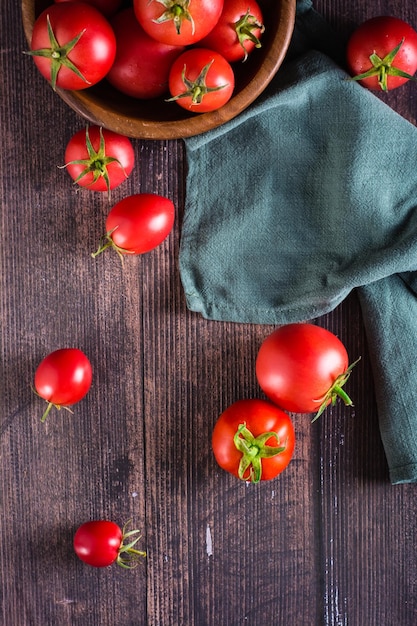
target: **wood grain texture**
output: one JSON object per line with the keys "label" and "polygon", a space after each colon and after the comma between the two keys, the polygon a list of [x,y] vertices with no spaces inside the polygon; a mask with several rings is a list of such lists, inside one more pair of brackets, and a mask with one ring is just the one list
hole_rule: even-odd
{"label": "wood grain texture", "polygon": [[[260,343],[273,327],[211,322],[187,311],[178,271],[178,257],[186,171],[182,141],[134,141],[137,164],[129,180],[112,194],[112,202],[138,191],[162,193],[174,200],[178,213],[173,233],[158,249],[142,257],[126,259],[124,265],[110,253],[92,260],[109,206],[105,195],[74,190],[67,172],[59,169],[67,140],[84,122],[55,95],[22,51],[26,48],[18,3],[6,0],[1,19],[1,138],[0,164],[2,232],[0,284],[1,288],[0,553],[0,623],[9,626],[363,626],[415,626],[417,611],[417,506],[414,485],[391,486],[379,433],[366,340],[356,293],[318,322],[338,334],[347,346],[351,359],[363,356],[348,384],[355,409],[336,405],[312,426],[309,416],[296,416],[297,446],[292,463],[278,480],[255,486],[240,483],[217,467],[210,449],[211,429],[220,412],[236,399],[262,396],[255,380],[254,363]],[[95,379],[89,395],[75,407],[73,415],[57,410],[41,425],[43,404],[31,391],[34,369],[47,352],[66,345],[78,346],[91,357]],[[149,555],[133,573],[114,567],[98,570],[83,565],[72,552],[72,537],[79,523],[104,516],[122,524],[130,518],[143,534],[140,545]],[[414,2],[371,1],[317,0],[316,6],[344,37],[365,18],[378,13],[399,13],[414,22]],[[415,123],[415,84],[383,97],[403,116]]]}

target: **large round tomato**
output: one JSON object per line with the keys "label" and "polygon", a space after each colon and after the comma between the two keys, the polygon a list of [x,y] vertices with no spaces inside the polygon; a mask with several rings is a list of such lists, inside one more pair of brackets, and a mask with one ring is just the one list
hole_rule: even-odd
{"label": "large round tomato", "polygon": [[116,40],[112,29],[106,18],[94,7],[81,2],[66,2],[59,4],[53,4],[42,12],[35,22],[32,35],[30,52],[36,65],[43,76],[51,82],[53,88],[59,87],[63,89],[78,90],[86,88],[102,80],[112,66],[116,51]]}
{"label": "large round tomato", "polygon": [[387,91],[397,88],[412,78],[417,70],[417,32],[408,24],[402,20],[395,17],[385,16],[379,16],[366,21],[353,33],[348,42],[346,52],[348,68],[353,78],[369,89]]}
{"label": "large round tomato", "polygon": [[132,97],[146,99],[160,96],[168,91],[168,78],[171,65],[183,50],[183,47],[169,45],[159,42],[152,38],[145,32],[136,19],[132,8],[128,8],[115,15],[111,22],[116,37],[117,47],[116,57],[112,67],[106,78],[118,90]]}
{"label": "large round tomato", "polygon": [[41,420],[45,420],[52,406],[59,408],[71,406],[79,401],[86,395],[90,388],[92,380],[92,368],[88,357],[80,350],[76,348],[62,348],[48,354],[41,362],[35,371],[34,386],[38,395],[47,401],[48,406]]}
{"label": "large round tomato", "polygon": [[95,257],[107,248],[114,248],[121,255],[136,255],[146,253],[161,244],[171,231],[174,223],[175,211],[174,204],[168,198],[155,194],[142,193],[129,196],[125,198],[112,207],[106,219],[106,233],[98,249],[92,256]]}
{"label": "large round tomato", "polygon": [[[84,2],[93,6],[99,10],[102,14],[108,17],[114,14],[121,7],[123,0],[81,0]],[[54,2],[59,3],[71,1],[71,2],[75,0],[54,0]]]}
{"label": "large round tomato", "polygon": [[[137,530],[126,532],[125,527],[123,530],[114,522],[107,520],[93,520],[84,523],[76,531],[73,542],[75,552],[82,561],[94,567],[106,567],[115,562],[123,567],[128,568],[134,566],[139,557],[144,557],[146,552],[138,551],[133,547],[141,536],[137,536],[132,542],[132,536],[139,534]],[[129,537],[129,542],[125,545],[123,541]]]}
{"label": "large round tomato", "polygon": [[259,349],[256,362],[256,374],[260,387],[273,402],[285,410],[298,413],[322,412],[329,403],[334,403],[339,396],[347,404],[353,404],[342,388],[346,381],[354,364],[349,367],[348,355],[345,346],[332,332],[313,324],[301,323],[281,326],[266,338]]}
{"label": "large round tomato", "polygon": [[289,416],[277,407],[268,402],[258,399],[250,399],[237,401],[231,405],[221,414],[214,427],[212,437],[212,446],[214,455],[219,466],[244,481],[253,482],[272,479],[282,472],[288,465],[292,457],[295,444],[295,435],[293,425]]}
{"label": "large round tomato", "polygon": [[76,183],[83,187],[87,187],[94,191],[108,191],[118,186],[127,179],[133,168],[135,160],[134,150],[131,142],[127,137],[106,129],[93,125],[74,134],[68,142],[65,153],[65,168]]}
{"label": "large round tomato", "polygon": [[235,83],[233,70],[227,60],[215,51],[203,48],[191,48],[182,53],[174,62],[171,68],[169,78],[169,90],[172,96],[169,101],[175,101],[183,108],[196,113],[201,113],[216,110],[228,102],[232,95]]}
{"label": "large round tomato", "polygon": [[263,19],[262,12],[256,0],[224,0],[224,5],[222,13],[217,23],[207,36],[200,41],[199,46],[217,51],[230,62],[234,62],[240,60],[245,60],[250,52],[255,48],[261,46],[260,38],[264,30]]}
{"label": "large round tomato", "polygon": [[172,45],[189,45],[197,42],[207,35],[219,19],[223,6],[223,0],[133,0],[134,11],[139,22],[147,33],[156,40]]}

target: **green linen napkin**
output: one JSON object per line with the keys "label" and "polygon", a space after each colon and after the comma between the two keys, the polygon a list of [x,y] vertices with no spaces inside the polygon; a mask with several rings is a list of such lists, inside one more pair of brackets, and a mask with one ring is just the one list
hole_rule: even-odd
{"label": "green linen napkin", "polygon": [[417,208],[417,129],[362,86],[351,80],[340,66],[317,48],[327,44],[333,55],[335,41],[326,25],[307,0],[298,3],[296,26],[288,58],[265,93],[244,113],[218,129],[185,140],[188,167],[185,212],[181,235],[180,270],[188,307],[209,319],[262,324],[279,324],[311,320],[334,309],[354,289],[358,289],[372,360],[381,435],[393,484],[417,481]]}

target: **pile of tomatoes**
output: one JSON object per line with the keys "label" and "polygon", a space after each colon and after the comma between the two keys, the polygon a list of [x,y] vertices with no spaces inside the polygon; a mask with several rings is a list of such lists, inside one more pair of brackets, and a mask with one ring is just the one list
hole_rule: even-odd
{"label": "pile of tomatoes", "polygon": [[264,30],[262,12],[256,0],[134,0],[132,5],[122,7],[122,0],[55,0],[55,4],[44,10],[35,22],[29,52],[42,75],[56,88],[75,90],[85,89],[105,79],[119,91],[134,98],[147,99],[169,95],[167,99],[192,112],[204,112],[218,109],[230,99],[234,91],[235,77],[231,63],[244,60],[255,47],[261,47],[260,38]]}

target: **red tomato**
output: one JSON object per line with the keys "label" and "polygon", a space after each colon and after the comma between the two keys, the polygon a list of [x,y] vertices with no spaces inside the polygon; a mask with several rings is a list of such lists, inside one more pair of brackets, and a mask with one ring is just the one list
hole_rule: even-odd
{"label": "red tomato", "polygon": [[132,97],[146,99],[160,96],[168,91],[168,79],[170,68],[173,62],[185,48],[178,46],[172,46],[159,42],[152,38],[145,32],[136,19],[132,8],[128,8],[115,15],[111,23],[115,33],[117,45],[116,57],[112,67],[106,78],[118,90]]}
{"label": "red tomato", "polygon": [[[147,553],[134,549],[134,546],[141,536],[136,537],[132,542],[130,539],[140,531],[135,530],[127,532],[119,527],[116,523],[106,520],[94,520],[85,523],[80,526],[75,533],[73,543],[75,552],[82,561],[94,567],[106,567],[115,562],[125,568],[130,568],[135,565],[139,557],[144,557]],[[124,542],[125,538],[129,538],[129,543],[125,546]]]}
{"label": "red tomato", "polygon": [[65,153],[65,167],[74,181],[81,186],[96,191],[108,191],[118,186],[127,179],[133,168],[135,160],[135,156],[131,141],[127,137],[93,125],[74,134],[68,142]]}
{"label": "red tomato", "polygon": [[89,391],[92,381],[92,369],[90,361],[81,350],[74,348],[64,348],[55,351],[46,356],[37,367],[34,380],[34,386],[38,395],[47,401],[48,405],[41,421],[45,420],[52,406],[58,408],[71,406],[81,400]]}
{"label": "red tomato", "polygon": [[136,255],[145,253],[155,248],[168,236],[172,229],[175,215],[175,208],[171,200],[160,195],[143,193],[129,196],[125,198],[112,207],[107,217],[106,224],[106,234],[97,251],[91,255],[95,257],[109,247],[113,248],[121,255],[131,254]]}
{"label": "red tomato", "polygon": [[251,399],[237,401],[226,409],[220,416],[215,425],[212,436],[212,446],[215,458],[220,467],[241,479],[250,482],[257,482],[261,480],[269,480],[275,477],[285,469],[291,460],[295,444],[295,435],[293,425],[289,416],[277,407],[263,400]]}
{"label": "red tomato", "polygon": [[[102,14],[108,17],[114,14],[119,9],[122,4],[123,0],[81,0],[84,2],[93,6],[99,10]],[[54,0],[55,3],[60,3],[64,2],[73,1],[74,0]]]}
{"label": "red tomato", "polygon": [[397,18],[388,16],[380,16],[366,21],[353,33],[348,42],[346,52],[348,68],[353,78],[369,89],[387,91],[397,88],[412,78],[417,70],[417,32],[407,23]]}
{"label": "red tomato", "polygon": [[301,323],[281,326],[265,339],[258,352],[256,363],[256,375],[260,386],[269,399],[286,411],[301,413],[309,413],[318,411],[317,418],[330,402],[335,403],[338,397],[342,398],[347,406],[353,403],[342,388],[348,378],[354,363],[349,367],[348,354],[342,342],[331,332],[313,324]]}
{"label": "red tomato", "polygon": [[219,52],[224,58],[230,62],[234,62],[240,60],[245,60],[250,52],[256,47],[261,47],[260,37],[264,31],[263,18],[262,12],[256,0],[224,0],[224,5],[222,13],[217,23],[214,27],[204,39],[200,41],[199,45]]}
{"label": "red tomato", "polygon": [[50,81],[54,89],[58,87],[63,89],[78,90],[89,87],[103,79],[110,69],[114,61],[116,50],[116,40],[112,29],[106,18],[95,8],[82,2],[66,2],[52,5],[43,11],[34,24],[31,42],[31,54],[37,67],[44,77]]}
{"label": "red tomato", "polygon": [[228,62],[217,52],[201,48],[192,48],[182,53],[173,63],[169,77],[169,90],[172,96],[168,101],[175,101],[183,108],[193,112],[200,113],[216,110],[228,102],[232,95],[235,83],[233,70]]}
{"label": "red tomato", "polygon": [[197,42],[207,35],[219,19],[223,6],[223,0],[133,0],[134,11],[139,22],[145,31],[153,38],[164,43],[172,45],[189,45]]}

